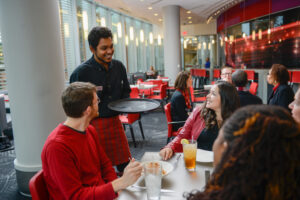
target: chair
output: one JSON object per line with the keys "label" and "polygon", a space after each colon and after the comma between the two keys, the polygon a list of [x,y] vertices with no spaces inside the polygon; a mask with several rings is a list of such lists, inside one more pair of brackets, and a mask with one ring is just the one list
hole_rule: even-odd
{"label": "chair", "polygon": [[138,121],[142,137],[143,137],[143,141],[145,139],[142,126],[141,121],[141,117],[140,113],[132,114],[130,113],[126,115],[119,115],[119,118],[122,124],[123,124],[124,130],[126,129],[125,125],[128,125],[130,128],[131,135],[133,140],[134,146],[136,149],[136,143],[133,129],[132,124],[136,121]]}
{"label": "chair", "polygon": [[164,102],[166,97],[167,97],[166,93],[167,85],[163,84],[160,85],[159,93],[156,95],[157,94],[151,95],[147,98],[151,99],[155,99],[160,101],[163,112],[164,112],[164,107],[163,102]]}
{"label": "chair", "polygon": [[43,170],[41,170],[35,174],[30,180],[29,183],[29,187],[32,198],[32,200],[47,200],[49,199],[49,195],[44,178],[43,174]]}
{"label": "chair", "polygon": [[171,114],[171,104],[169,103],[164,106],[164,108],[166,117],[168,125],[168,130],[167,143],[167,145],[172,137],[176,137],[177,136],[181,129],[181,128],[176,131],[173,131],[173,126],[172,124],[178,123],[182,123],[185,121],[177,121],[179,122],[172,121]]}
{"label": "chair", "polygon": [[254,95],[256,95],[257,94],[258,84],[259,83],[253,82],[250,84],[249,92]]}
{"label": "chair", "polygon": [[[207,92],[202,92],[198,90],[199,91],[194,91],[194,88],[192,87],[190,87],[190,90],[191,100],[193,104],[196,103],[202,102],[206,101],[206,98]],[[203,96],[198,96],[201,95]]]}
{"label": "chair", "polygon": [[130,94],[130,98],[140,98],[139,93],[139,89],[136,87],[132,87],[131,90]]}

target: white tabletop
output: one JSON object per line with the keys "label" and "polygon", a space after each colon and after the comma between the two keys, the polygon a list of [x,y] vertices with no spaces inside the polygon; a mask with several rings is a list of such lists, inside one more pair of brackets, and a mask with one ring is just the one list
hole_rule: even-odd
{"label": "white tabletop", "polygon": [[[196,162],[196,172],[189,172],[185,169],[183,157],[182,153],[176,153],[168,162],[174,165],[174,170],[167,175],[162,179],[162,189],[166,189],[175,191],[172,193],[161,193],[161,200],[178,200],[185,199],[182,194],[185,192],[190,192],[194,189],[200,190],[204,187],[205,183],[205,170],[209,170],[212,172],[213,168],[211,163],[204,163]],[[119,200],[147,200],[146,190],[139,189],[133,188],[131,186],[124,190],[120,193]],[[143,157],[141,161],[161,160],[160,156],[159,156],[158,152],[146,152]],[[142,176],[134,185],[141,186],[145,186],[144,179]],[[176,166],[176,157],[181,155],[178,162]]]}
{"label": "white tabletop", "polygon": [[144,84],[141,84],[137,85],[130,85],[131,88],[136,87],[139,89],[151,89],[155,87],[157,87],[157,85]]}

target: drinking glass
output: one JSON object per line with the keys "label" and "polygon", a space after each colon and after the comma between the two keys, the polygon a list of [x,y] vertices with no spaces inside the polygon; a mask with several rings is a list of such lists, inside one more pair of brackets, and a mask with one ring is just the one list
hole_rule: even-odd
{"label": "drinking glass", "polygon": [[197,141],[195,140],[189,140],[189,144],[183,144],[183,152],[184,156],[185,166],[188,170],[189,171],[195,171],[196,166],[196,162],[197,146]]}
{"label": "drinking glass", "polygon": [[147,199],[150,200],[160,200],[161,185],[162,175],[162,166],[160,162],[147,162],[149,163],[145,163],[144,168],[145,177],[145,181],[147,193]]}

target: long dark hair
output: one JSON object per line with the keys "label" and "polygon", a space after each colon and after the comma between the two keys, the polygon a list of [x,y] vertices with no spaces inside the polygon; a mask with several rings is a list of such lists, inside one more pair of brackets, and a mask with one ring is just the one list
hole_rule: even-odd
{"label": "long dark hair", "polygon": [[[225,121],[236,109],[240,107],[240,102],[238,94],[236,88],[231,84],[227,82],[223,81],[218,81],[216,84],[219,90],[219,92],[221,100],[221,112],[222,120]],[[204,106],[204,107],[201,112],[201,118],[202,116],[205,120],[205,124],[208,129],[216,125],[217,124],[216,115],[215,111],[206,107],[206,103],[205,101]]]}
{"label": "long dark hair", "polygon": [[300,127],[286,110],[280,107],[265,105],[258,105],[244,107],[235,112],[224,124],[222,128],[225,142],[227,142],[228,146],[214,172],[211,179],[206,186],[204,192],[193,192],[185,195],[188,200],[204,200],[208,199],[213,200],[219,200],[223,199],[238,200],[243,199],[252,200],[263,199],[268,200],[295,199],[300,199]]}

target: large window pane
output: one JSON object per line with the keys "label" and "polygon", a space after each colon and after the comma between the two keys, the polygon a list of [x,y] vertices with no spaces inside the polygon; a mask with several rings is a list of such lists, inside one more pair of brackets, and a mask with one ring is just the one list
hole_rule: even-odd
{"label": "large window pane", "polygon": [[115,12],[111,12],[112,27],[111,29],[113,33],[114,49],[115,49],[114,58],[121,61],[125,66],[126,64],[126,57],[124,54],[124,44],[125,46],[124,37],[124,24],[120,14],[119,14]]}
{"label": "large window pane", "polygon": [[78,38],[74,35],[74,31],[76,27],[76,22],[74,22],[73,17],[73,7],[72,2],[74,1],[68,0],[59,0],[60,21],[61,33],[62,40],[63,44],[64,62],[65,74],[66,80],[68,80],[68,75],[71,75],[72,72],[76,66],[75,39],[77,39]]}
{"label": "large window pane", "polygon": [[1,32],[0,33],[0,90],[6,90],[6,73],[4,63],[3,49],[2,45]]}
{"label": "large window pane", "polygon": [[92,54],[89,49],[88,38],[88,34],[92,27],[92,5],[89,1],[83,0],[78,0],[76,1],[77,9],[77,14],[78,26],[79,36],[80,54],[80,58],[81,62],[83,62],[89,58],[90,58]]}

